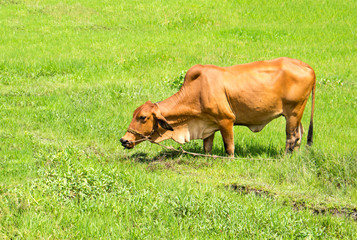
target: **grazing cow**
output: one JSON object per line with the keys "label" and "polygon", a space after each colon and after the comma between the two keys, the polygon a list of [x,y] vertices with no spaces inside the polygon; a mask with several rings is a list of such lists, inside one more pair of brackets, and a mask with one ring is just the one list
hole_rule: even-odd
{"label": "grazing cow", "polygon": [[290,152],[300,147],[303,130],[301,121],[306,103],[312,91],[312,103],[311,116],[307,144],[311,146],[313,139],[313,129],[314,97],[316,79],[313,69],[307,64],[298,60],[287,58],[279,58],[268,61],[262,61],[228,67],[220,67],[212,65],[196,65],[188,70],[182,87],[177,93],[161,102],[153,103],[148,101],[134,111],[133,118],[126,133],[120,140],[124,147],[130,149],[146,137],[155,142],[159,142],[168,139],[172,139],[181,144],[194,139],[203,139],[205,152],[211,152],[215,132],[220,131],[223,139],[226,152],[231,157],[234,153],[233,125],[240,125],[247,126],[252,132],[259,132],[271,121],[280,116],[284,116],[286,120],[286,145],[285,152]]}

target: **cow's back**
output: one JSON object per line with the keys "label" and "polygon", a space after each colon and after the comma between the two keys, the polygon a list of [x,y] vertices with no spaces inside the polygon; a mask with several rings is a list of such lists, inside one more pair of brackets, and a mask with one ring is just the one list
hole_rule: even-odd
{"label": "cow's back", "polygon": [[228,67],[219,67],[211,65],[197,65],[190,69],[186,77],[184,85],[188,86],[194,92],[201,104],[201,108],[217,117],[234,117],[236,124],[246,125],[265,124],[277,117],[283,114],[284,104],[291,103],[298,103],[307,99],[315,80],[315,74],[309,65],[298,60],[287,58],[279,58],[268,61],[262,61]]}

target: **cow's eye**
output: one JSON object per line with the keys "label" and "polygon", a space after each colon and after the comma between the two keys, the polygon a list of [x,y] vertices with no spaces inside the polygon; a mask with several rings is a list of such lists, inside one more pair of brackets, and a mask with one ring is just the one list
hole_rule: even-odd
{"label": "cow's eye", "polygon": [[143,121],[146,119],[146,116],[140,116],[139,119]]}

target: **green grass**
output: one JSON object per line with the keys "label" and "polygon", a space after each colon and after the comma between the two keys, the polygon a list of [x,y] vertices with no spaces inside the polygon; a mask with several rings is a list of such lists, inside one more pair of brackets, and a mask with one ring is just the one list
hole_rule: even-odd
{"label": "green grass", "polygon": [[[357,35],[356,1],[204,1],[200,0],[175,2],[171,1],[60,1],[0,0],[0,239],[128,239],[132,238],[165,239],[249,238],[266,239],[357,239],[356,211],[357,207],[357,91],[356,87]],[[244,127],[235,127],[236,160],[211,159],[177,155],[149,143],[143,143],[130,151],[122,149],[118,140],[125,133],[135,108],[148,100],[155,102],[165,99],[177,91],[185,71],[195,64],[213,64],[225,66],[282,56],[296,58],[308,63],[315,69],[317,77],[314,140],[313,147],[288,156],[283,155],[285,140],[285,120],[280,118],[272,122],[261,133],[253,133]],[[217,132],[212,153],[224,156],[223,140]],[[202,152],[202,141],[193,141],[183,146],[187,151]],[[310,115],[311,101],[302,120],[305,129],[304,146]],[[164,144],[179,146],[170,140]]]}

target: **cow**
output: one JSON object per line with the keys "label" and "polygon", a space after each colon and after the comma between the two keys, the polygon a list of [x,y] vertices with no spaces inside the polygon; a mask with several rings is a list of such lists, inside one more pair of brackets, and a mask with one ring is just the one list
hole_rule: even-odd
{"label": "cow", "polygon": [[313,139],[313,115],[314,111],[316,78],[314,70],[307,64],[299,60],[284,57],[272,60],[255,62],[227,67],[220,67],[213,65],[196,65],[190,68],[186,73],[183,85],[178,92],[163,101],[155,103],[148,101],[134,111],[133,118],[127,131],[120,141],[125,148],[130,149],[142,141],[148,139],[154,142],[160,142],[167,139],[172,139],[181,144],[197,139],[203,139],[203,148],[206,153],[210,153],[212,149],[215,131],[220,131],[222,136],[226,153],[230,156],[234,156],[234,138],[233,129],[234,125],[240,125],[248,127],[252,132],[259,132],[272,120],[282,116],[286,118],[286,154],[300,148],[303,131],[301,121],[305,107],[311,92],[312,100],[310,123],[307,140],[307,145],[312,145]]}

